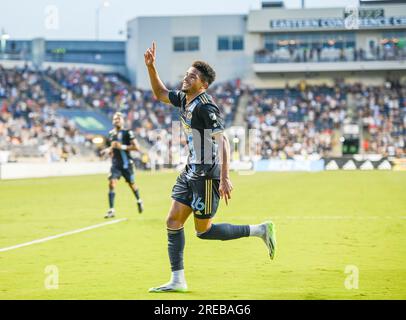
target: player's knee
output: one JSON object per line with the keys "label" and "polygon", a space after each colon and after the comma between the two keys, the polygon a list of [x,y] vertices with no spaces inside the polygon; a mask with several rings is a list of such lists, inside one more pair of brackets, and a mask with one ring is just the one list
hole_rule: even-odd
{"label": "player's knee", "polygon": [[201,232],[196,231],[196,236],[201,239],[210,239],[209,232],[209,230],[205,230],[207,231]]}
{"label": "player's knee", "polygon": [[195,226],[196,234],[197,237],[201,239],[209,239],[210,237],[211,223],[210,225],[202,226]]}
{"label": "player's knee", "polygon": [[115,181],[111,180],[110,179],[109,186],[110,191],[113,191],[114,190],[116,185]]}
{"label": "player's knee", "polygon": [[204,233],[200,233],[196,231],[196,236],[201,239],[204,239]]}
{"label": "player's knee", "polygon": [[183,227],[183,223],[177,219],[173,217],[169,216],[166,221],[167,228],[172,229],[178,229]]}

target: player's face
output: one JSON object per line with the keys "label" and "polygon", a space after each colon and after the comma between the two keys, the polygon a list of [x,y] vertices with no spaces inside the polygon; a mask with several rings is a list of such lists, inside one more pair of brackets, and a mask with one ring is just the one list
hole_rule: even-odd
{"label": "player's face", "polygon": [[186,93],[192,93],[197,92],[202,89],[206,89],[206,86],[204,82],[201,78],[200,76],[200,72],[195,68],[194,67],[190,67],[187,71],[183,79],[181,90]]}
{"label": "player's face", "polygon": [[118,128],[122,128],[123,126],[124,121],[122,117],[118,116],[114,116],[113,119],[113,123],[114,127]]}

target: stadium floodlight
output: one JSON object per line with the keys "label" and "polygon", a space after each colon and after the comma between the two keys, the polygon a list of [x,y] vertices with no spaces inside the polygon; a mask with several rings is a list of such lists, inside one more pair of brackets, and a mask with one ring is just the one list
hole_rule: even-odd
{"label": "stadium floodlight", "polygon": [[103,3],[96,8],[96,22],[95,27],[96,25],[95,31],[96,35],[96,39],[98,42],[100,35],[100,10],[103,8],[107,8],[110,6],[110,2],[108,1],[103,1]]}
{"label": "stadium floodlight", "polygon": [[104,141],[103,137],[99,136],[94,136],[92,140],[93,144],[98,145],[100,145],[104,143]]}

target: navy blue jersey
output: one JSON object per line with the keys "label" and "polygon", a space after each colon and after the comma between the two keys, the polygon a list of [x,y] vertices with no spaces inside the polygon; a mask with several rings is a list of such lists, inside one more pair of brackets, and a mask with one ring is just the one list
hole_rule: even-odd
{"label": "navy blue jersey", "polygon": [[199,95],[186,106],[186,94],[181,91],[169,91],[169,99],[173,106],[180,108],[180,120],[186,136],[189,152],[187,167],[190,177],[208,176],[215,179],[220,177],[218,146],[213,135],[224,131],[224,124],[218,107],[213,101],[210,95],[205,92]]}
{"label": "navy blue jersey", "polygon": [[[132,140],[136,139],[132,130],[118,130],[114,129],[109,132],[108,142],[107,143],[109,147],[113,141],[117,141],[124,145],[130,145]],[[127,169],[133,162],[133,161],[128,150],[122,150],[113,148],[113,153],[112,162],[113,166],[121,167]]]}

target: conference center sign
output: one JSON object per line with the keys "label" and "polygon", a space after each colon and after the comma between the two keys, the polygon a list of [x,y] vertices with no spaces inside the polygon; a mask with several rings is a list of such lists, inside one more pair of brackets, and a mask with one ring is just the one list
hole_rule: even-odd
{"label": "conference center sign", "polygon": [[[295,29],[327,29],[325,28],[334,29],[346,29],[346,18],[315,18],[313,19],[276,19],[270,21],[270,28],[274,30]],[[402,27],[406,26],[406,16],[401,16],[399,17],[388,17],[370,18],[358,19],[358,28],[369,28],[398,27]]]}

